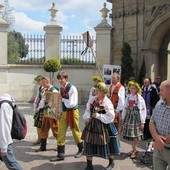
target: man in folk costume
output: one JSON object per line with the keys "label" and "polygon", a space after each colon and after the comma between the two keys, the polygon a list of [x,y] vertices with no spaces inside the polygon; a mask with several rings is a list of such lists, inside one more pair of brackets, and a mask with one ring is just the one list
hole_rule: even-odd
{"label": "man in folk costume", "polygon": [[38,85],[37,93],[33,103],[35,115],[34,113],[34,126],[37,127],[37,132],[38,138],[34,143],[33,141],[33,145],[36,145],[41,143],[40,131],[41,129],[43,116],[44,114],[44,101],[45,89],[42,85],[42,82],[43,76],[39,75],[34,78],[34,82]]}
{"label": "man in folk costume", "polygon": [[144,99],[146,104],[147,110],[147,115],[144,128],[144,140],[147,140],[148,138],[152,138],[149,130],[149,126],[150,118],[152,114],[152,112],[155,106],[159,99],[159,95],[156,89],[151,83],[151,79],[147,77],[146,76],[143,80],[142,95],[142,96]]}
{"label": "man in folk costume", "polygon": [[[58,136],[57,135],[58,127],[58,123],[57,118],[49,117],[48,117],[44,114],[43,116],[41,129],[40,131],[40,135],[41,139],[40,148],[35,151],[37,152],[42,151],[46,151],[47,138],[48,138],[49,131],[51,128],[54,137]],[[54,92],[58,93],[58,90],[52,85],[51,84],[49,79],[44,77],[43,77],[42,81],[42,85],[46,88],[46,91]],[[43,97],[44,99],[44,103],[45,101],[45,95]]]}
{"label": "man in folk costume", "polygon": [[78,100],[78,92],[75,86],[69,82],[68,81],[68,75],[65,71],[61,71],[57,76],[57,78],[59,82],[61,85],[60,92],[62,99],[62,112],[60,116],[59,123],[60,126],[59,126],[57,138],[58,154],[55,158],[50,160],[51,161],[59,161],[64,160],[65,156],[65,148],[66,132],[69,125],[74,138],[74,140],[78,147],[78,151],[75,156],[75,158],[78,158],[82,156],[83,154],[83,142],[81,138],[82,133],[79,127],[79,119]]}
{"label": "man in folk costume", "polygon": [[109,88],[109,96],[113,104],[115,111],[115,116],[114,123],[117,129],[118,133],[119,134],[120,134],[121,120],[121,113],[123,109],[125,102],[125,90],[124,86],[120,83],[120,75],[116,72],[112,74],[112,83]]}

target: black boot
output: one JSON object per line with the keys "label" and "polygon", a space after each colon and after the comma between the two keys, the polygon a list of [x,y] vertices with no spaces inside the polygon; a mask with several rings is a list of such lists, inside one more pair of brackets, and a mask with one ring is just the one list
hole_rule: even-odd
{"label": "black boot", "polygon": [[114,168],[114,163],[113,158],[109,158],[109,165],[104,169],[107,170],[112,170],[113,166]]}
{"label": "black boot", "polygon": [[83,154],[84,149],[83,142],[77,144],[78,148],[78,152],[76,153],[75,158],[78,158],[82,156]]}
{"label": "black boot", "polygon": [[88,160],[87,158],[87,168],[86,166],[85,170],[93,170],[92,161],[93,160]]}
{"label": "black boot", "polygon": [[40,146],[41,147],[34,152],[46,151],[46,143],[47,139],[41,139]]}
{"label": "black boot", "polygon": [[58,155],[54,158],[49,161],[53,162],[56,161],[60,161],[64,160],[65,155],[64,157],[65,153],[65,145],[61,145],[63,146],[58,146]]}

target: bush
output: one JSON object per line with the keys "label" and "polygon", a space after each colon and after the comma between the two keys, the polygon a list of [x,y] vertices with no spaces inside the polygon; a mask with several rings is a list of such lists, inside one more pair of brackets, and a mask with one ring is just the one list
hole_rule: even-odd
{"label": "bush", "polygon": [[47,72],[56,72],[61,69],[61,65],[60,61],[56,58],[51,58],[47,60],[46,60],[43,65],[44,70]]}
{"label": "bush", "polygon": [[128,81],[130,77],[135,75],[134,73],[134,69],[132,65],[133,64],[133,60],[131,56],[132,50],[131,51],[131,47],[126,41],[123,45],[122,50],[121,48],[122,53],[121,62],[121,81],[123,84],[126,80]]}

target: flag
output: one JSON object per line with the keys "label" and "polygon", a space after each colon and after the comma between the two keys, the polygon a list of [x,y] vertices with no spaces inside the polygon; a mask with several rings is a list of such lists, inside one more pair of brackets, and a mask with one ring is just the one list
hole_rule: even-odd
{"label": "flag", "polygon": [[93,46],[93,42],[90,35],[89,34],[88,30],[87,32],[86,32],[82,34],[83,40],[84,40],[86,44],[86,48],[81,52],[81,55],[85,55],[87,52],[88,48],[92,48]]}
{"label": "flag", "polygon": [[92,48],[93,46],[93,42],[90,35],[89,34],[88,30],[87,32],[83,33],[82,35],[83,39],[85,42],[87,46],[87,47]]}

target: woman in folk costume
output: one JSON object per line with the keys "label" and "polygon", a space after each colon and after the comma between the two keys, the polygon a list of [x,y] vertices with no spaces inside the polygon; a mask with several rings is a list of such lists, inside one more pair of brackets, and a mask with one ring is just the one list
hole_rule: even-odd
{"label": "woman in folk costume", "polygon": [[111,170],[114,166],[114,161],[113,163],[114,155],[116,154],[120,154],[118,137],[117,136],[117,131],[113,122],[115,116],[114,111],[113,105],[111,101],[106,95],[108,92],[107,86],[102,82],[100,82],[95,85],[96,91],[96,96],[90,98],[87,103],[85,112],[83,116],[84,121],[85,119],[86,125],[83,131],[82,138],[84,141],[84,154],[86,155],[87,161],[87,166],[85,170],[93,170],[92,161],[93,156],[97,156],[105,158],[109,158],[109,165],[104,169],[107,170]]}
{"label": "woman in folk costume", "polygon": [[141,93],[141,89],[138,83],[131,81],[127,84],[129,85],[130,94],[127,96],[124,109],[123,108],[122,117],[123,121],[122,126],[121,133],[123,136],[123,138],[127,140],[133,142],[131,143],[132,147],[132,151],[129,152],[128,155],[131,159],[135,159],[136,158],[137,150],[137,141],[139,141],[142,139],[143,135],[143,130],[145,122],[146,116],[146,107],[145,102],[143,98],[140,94]]}

